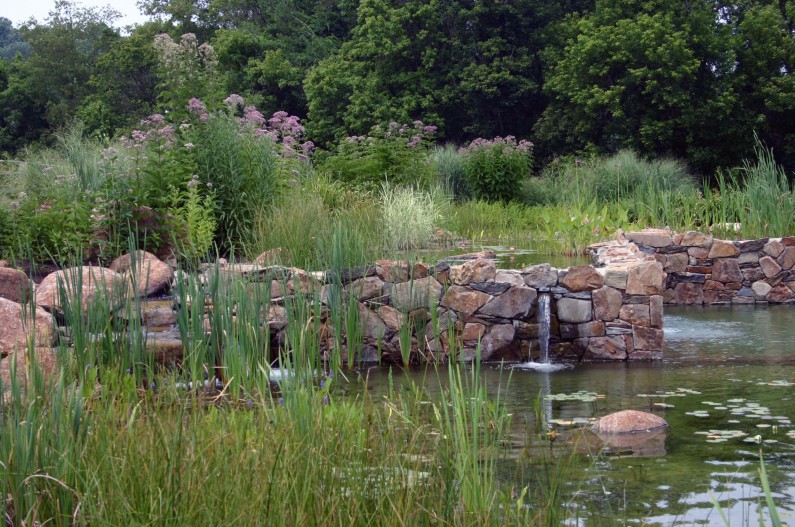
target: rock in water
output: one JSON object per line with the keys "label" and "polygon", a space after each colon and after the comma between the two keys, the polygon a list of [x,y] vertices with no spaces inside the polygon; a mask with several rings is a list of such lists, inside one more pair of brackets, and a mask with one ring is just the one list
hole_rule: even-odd
{"label": "rock in water", "polygon": [[668,426],[667,422],[657,415],[646,412],[631,410],[625,410],[610,414],[601,418],[596,425],[596,431],[600,433],[613,434],[640,432],[663,428]]}

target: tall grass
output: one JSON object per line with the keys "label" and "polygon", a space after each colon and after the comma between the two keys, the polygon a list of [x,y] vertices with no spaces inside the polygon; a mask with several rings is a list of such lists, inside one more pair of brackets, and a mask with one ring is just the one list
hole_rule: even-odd
{"label": "tall grass", "polygon": [[435,227],[438,225],[445,199],[438,188],[434,194],[407,187],[392,187],[384,185],[381,191],[382,218],[386,244],[389,249],[394,250],[417,249],[428,245],[433,237]]}

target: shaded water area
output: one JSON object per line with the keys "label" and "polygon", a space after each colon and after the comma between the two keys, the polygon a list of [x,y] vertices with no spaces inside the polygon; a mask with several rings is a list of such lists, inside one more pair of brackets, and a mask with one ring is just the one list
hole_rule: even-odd
{"label": "shaded water area", "polygon": [[[517,486],[555,483],[546,480],[545,461],[560,460],[562,503],[582,518],[581,525],[604,524],[599,518],[605,514],[631,524],[666,525],[726,525],[712,503],[718,500],[731,525],[760,525],[758,504],[763,501],[758,471],[760,451],[766,463],[774,498],[785,525],[795,525],[795,401],[795,347],[792,340],[795,317],[794,306],[667,308],[665,320],[666,349],[663,361],[651,363],[584,364],[553,373],[485,368],[483,374],[492,397],[500,392],[513,419],[509,458],[499,464],[500,478]],[[670,423],[668,430],[638,438],[599,438],[588,430],[588,420],[624,409],[655,411]],[[435,389],[437,371],[392,371],[393,382],[397,385],[413,382]],[[375,394],[387,388],[389,370],[375,367],[368,372],[369,387]],[[446,383],[447,371],[438,371],[442,384]]]}

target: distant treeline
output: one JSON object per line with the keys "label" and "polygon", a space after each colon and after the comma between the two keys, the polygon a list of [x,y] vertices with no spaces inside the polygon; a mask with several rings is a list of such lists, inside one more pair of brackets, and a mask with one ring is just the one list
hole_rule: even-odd
{"label": "distant treeline", "polygon": [[[753,153],[755,132],[787,168],[795,168],[795,32],[795,1],[553,0],[142,0],[139,5],[153,20],[126,32],[114,26],[118,14],[58,0],[47,20],[16,26],[0,17],[0,152],[11,157],[27,145],[49,141],[55,132],[79,119],[88,133],[111,138],[151,113],[185,112],[184,101],[196,96],[212,107],[234,92],[269,115],[279,110],[303,117],[308,137],[323,148],[350,135],[365,134],[375,124],[419,120],[437,126],[440,141],[462,143],[473,138],[512,135],[534,141],[536,157],[543,159],[584,152],[614,152],[627,147],[649,156],[670,156],[685,159],[694,171],[710,175],[717,167],[734,166]],[[183,66],[197,59],[203,67],[199,74]],[[190,32],[196,39],[181,39]]]}

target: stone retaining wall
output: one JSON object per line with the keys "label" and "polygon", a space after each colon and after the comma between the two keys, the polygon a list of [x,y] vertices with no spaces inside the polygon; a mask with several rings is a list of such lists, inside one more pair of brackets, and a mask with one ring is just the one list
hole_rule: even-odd
{"label": "stone retaining wall", "polygon": [[666,274],[663,297],[665,304],[744,304],[795,303],[795,237],[732,241],[718,239],[708,234],[692,231],[677,235],[667,230],[649,229],[626,234],[625,239],[592,246],[591,250],[597,265],[615,265],[620,261],[636,261],[652,259],[659,262]]}
{"label": "stone retaining wall", "polygon": [[[557,270],[544,263],[521,270],[502,270],[496,268],[493,260],[480,258],[450,267],[446,262],[432,267],[421,263],[409,267],[405,262],[379,261],[374,267],[350,271],[332,281],[326,273],[309,273],[293,268],[270,286],[275,296],[270,322],[277,342],[282,341],[286,314],[279,295],[290,296],[298,283],[305,291],[319,288],[321,301],[331,305],[333,281],[344,288],[343,301],[347,306],[356,305],[364,339],[362,359],[368,362],[400,361],[401,333],[405,344],[410,331],[413,348],[429,360],[450,360],[451,354],[462,350],[465,361],[474,358],[479,344],[482,359],[487,361],[539,359],[540,350],[538,338],[541,321],[537,320],[538,295],[550,295],[550,356],[555,360],[632,360],[660,358],[663,344],[661,295],[664,272],[657,262],[642,262],[599,269],[587,265]],[[248,278],[272,280],[253,266],[231,266],[222,273],[245,273]],[[327,347],[334,346],[333,329],[327,316],[321,329],[327,337]]]}

